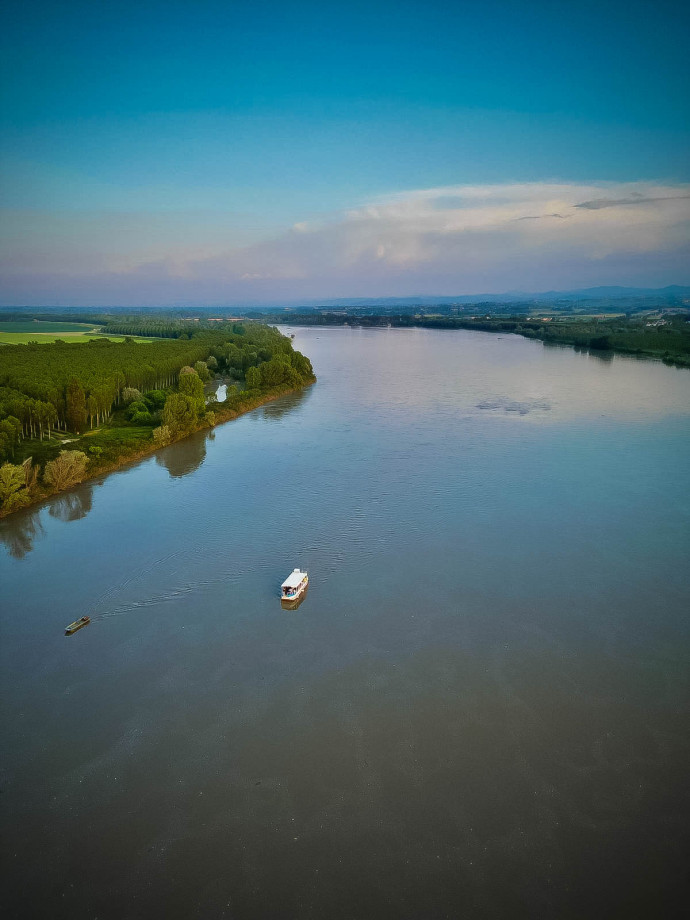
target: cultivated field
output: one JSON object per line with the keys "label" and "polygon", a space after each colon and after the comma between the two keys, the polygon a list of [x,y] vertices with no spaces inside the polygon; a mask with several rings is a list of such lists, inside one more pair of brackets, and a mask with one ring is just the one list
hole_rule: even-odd
{"label": "cultivated field", "polygon": [[[30,342],[50,343],[60,339],[71,341],[97,339],[103,337],[98,333],[101,327],[88,324],[61,322],[33,321],[17,321],[15,322],[0,322],[0,344],[26,344]],[[106,337],[115,342],[123,341],[124,336],[110,335]],[[141,342],[151,342],[151,338],[136,336],[134,341]]]}

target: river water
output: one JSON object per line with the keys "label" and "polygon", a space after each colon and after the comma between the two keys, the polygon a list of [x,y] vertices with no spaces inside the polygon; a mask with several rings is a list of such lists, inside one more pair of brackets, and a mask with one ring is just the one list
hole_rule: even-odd
{"label": "river water", "polygon": [[[293,329],[320,378],[316,385],[1,523],[2,657],[4,916],[66,918],[451,918],[673,916],[682,892],[688,841],[689,686],[690,373],[653,362],[582,354],[515,337],[458,331]],[[311,572],[310,595],[297,611],[281,610],[278,585],[295,565]],[[88,611],[94,622],[68,640],[63,626]]]}

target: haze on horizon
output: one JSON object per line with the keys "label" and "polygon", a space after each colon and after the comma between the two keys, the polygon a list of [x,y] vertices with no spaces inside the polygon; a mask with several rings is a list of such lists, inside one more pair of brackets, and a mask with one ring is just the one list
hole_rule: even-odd
{"label": "haze on horizon", "polygon": [[10,0],[2,36],[2,150],[0,303],[8,305],[227,305],[342,297],[444,295],[616,285],[650,287],[690,283],[690,102],[686,43],[690,14],[679,2],[585,2],[570,6],[497,0],[454,4],[411,0],[333,5],[307,0],[258,4],[149,2],[102,5],[80,2],[21,4]]}

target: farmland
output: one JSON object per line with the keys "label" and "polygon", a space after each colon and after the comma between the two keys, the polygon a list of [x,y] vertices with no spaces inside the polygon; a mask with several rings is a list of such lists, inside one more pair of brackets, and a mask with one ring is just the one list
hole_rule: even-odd
{"label": "farmland", "polygon": [[[50,343],[60,339],[71,341],[85,341],[102,338],[101,327],[90,324],[67,322],[56,322],[29,320],[21,321],[0,322],[0,345],[19,344],[28,344],[29,342]],[[134,337],[137,342],[148,342],[152,339],[145,337]],[[123,341],[124,336],[107,336],[113,341]]]}

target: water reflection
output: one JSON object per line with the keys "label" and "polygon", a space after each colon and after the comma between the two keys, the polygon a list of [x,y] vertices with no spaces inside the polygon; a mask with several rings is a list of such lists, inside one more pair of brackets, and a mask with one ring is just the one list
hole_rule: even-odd
{"label": "water reflection", "polygon": [[49,514],[53,517],[64,522],[79,520],[85,517],[92,509],[94,483],[90,482],[82,485],[79,489],[61,494],[51,501],[49,505]]}
{"label": "water reflection", "polygon": [[206,457],[206,441],[208,436],[207,432],[195,434],[184,440],[158,451],[155,455],[156,463],[167,470],[172,478],[182,477],[197,470],[202,464]]}
{"label": "water reflection", "polygon": [[263,417],[270,421],[281,419],[283,416],[297,408],[307,399],[311,391],[312,387],[307,387],[282,397],[274,402],[267,403],[263,408]]}
{"label": "water reflection", "polygon": [[302,603],[306,600],[308,593],[308,586],[299,597],[293,600],[289,600],[281,597],[281,608],[288,610],[295,610],[300,607]]}
{"label": "water reflection", "polygon": [[[103,482],[91,481],[82,484],[76,488],[58,495],[39,507],[18,512],[0,522],[0,543],[4,545],[12,558],[21,559],[34,549],[34,541],[44,536],[45,532],[41,519],[42,512],[47,508],[49,516],[64,523],[81,520],[92,510],[94,488]],[[154,456],[156,464],[166,469],[172,478],[181,478],[197,470],[205,461],[207,453],[207,441],[215,441],[215,429],[193,434],[186,439],[156,452]],[[262,408],[264,417],[273,420],[279,419],[301,404],[310,390],[306,390],[288,395]]]}
{"label": "water reflection", "polygon": [[616,353],[612,350],[592,349],[588,349],[587,353],[589,357],[594,358],[603,363],[608,364],[612,364]]}
{"label": "water reflection", "polygon": [[48,514],[55,519],[66,523],[82,519],[92,510],[94,486],[102,484],[97,482],[87,482],[71,491],[59,494],[37,508],[17,512],[0,523],[0,543],[4,544],[10,557],[21,559],[34,549],[34,541],[44,536],[45,532],[41,519],[42,512],[47,506]]}
{"label": "water reflection", "polygon": [[[637,916],[673,915],[671,899],[680,900],[684,825],[676,819],[685,794],[687,590],[683,574],[690,514],[684,458],[690,450],[690,375],[617,357],[611,365],[521,339],[426,331],[339,332],[299,333],[320,378],[295,413],[274,420],[290,398],[219,429],[203,471],[170,481],[151,457],[108,478],[87,521],[66,525],[44,512],[46,538],[21,562],[0,549],[0,607],[7,607],[0,676],[7,736],[3,806],[8,852],[18,854],[2,888],[8,916],[109,917],[262,917],[453,917],[469,902],[476,917],[612,915],[610,891],[629,893],[631,876],[651,892]],[[281,610],[277,586],[297,560],[316,580],[304,610]],[[60,631],[83,612],[95,613],[93,626],[66,644]],[[168,458],[203,450],[203,433],[160,452]],[[44,883],[27,910],[27,895],[39,874]],[[83,873],[85,840],[94,853]]]}
{"label": "water reflection", "polygon": [[9,555],[16,559],[20,559],[33,550],[34,539],[45,534],[40,519],[40,510],[33,511],[17,512],[11,517],[0,522],[0,540],[6,548]]}
{"label": "water reflection", "polygon": [[206,384],[204,388],[206,397],[206,403],[209,404],[215,402],[223,403],[234,391],[240,391],[246,388],[246,383],[242,380],[237,380],[227,377],[225,378],[217,378]]}

